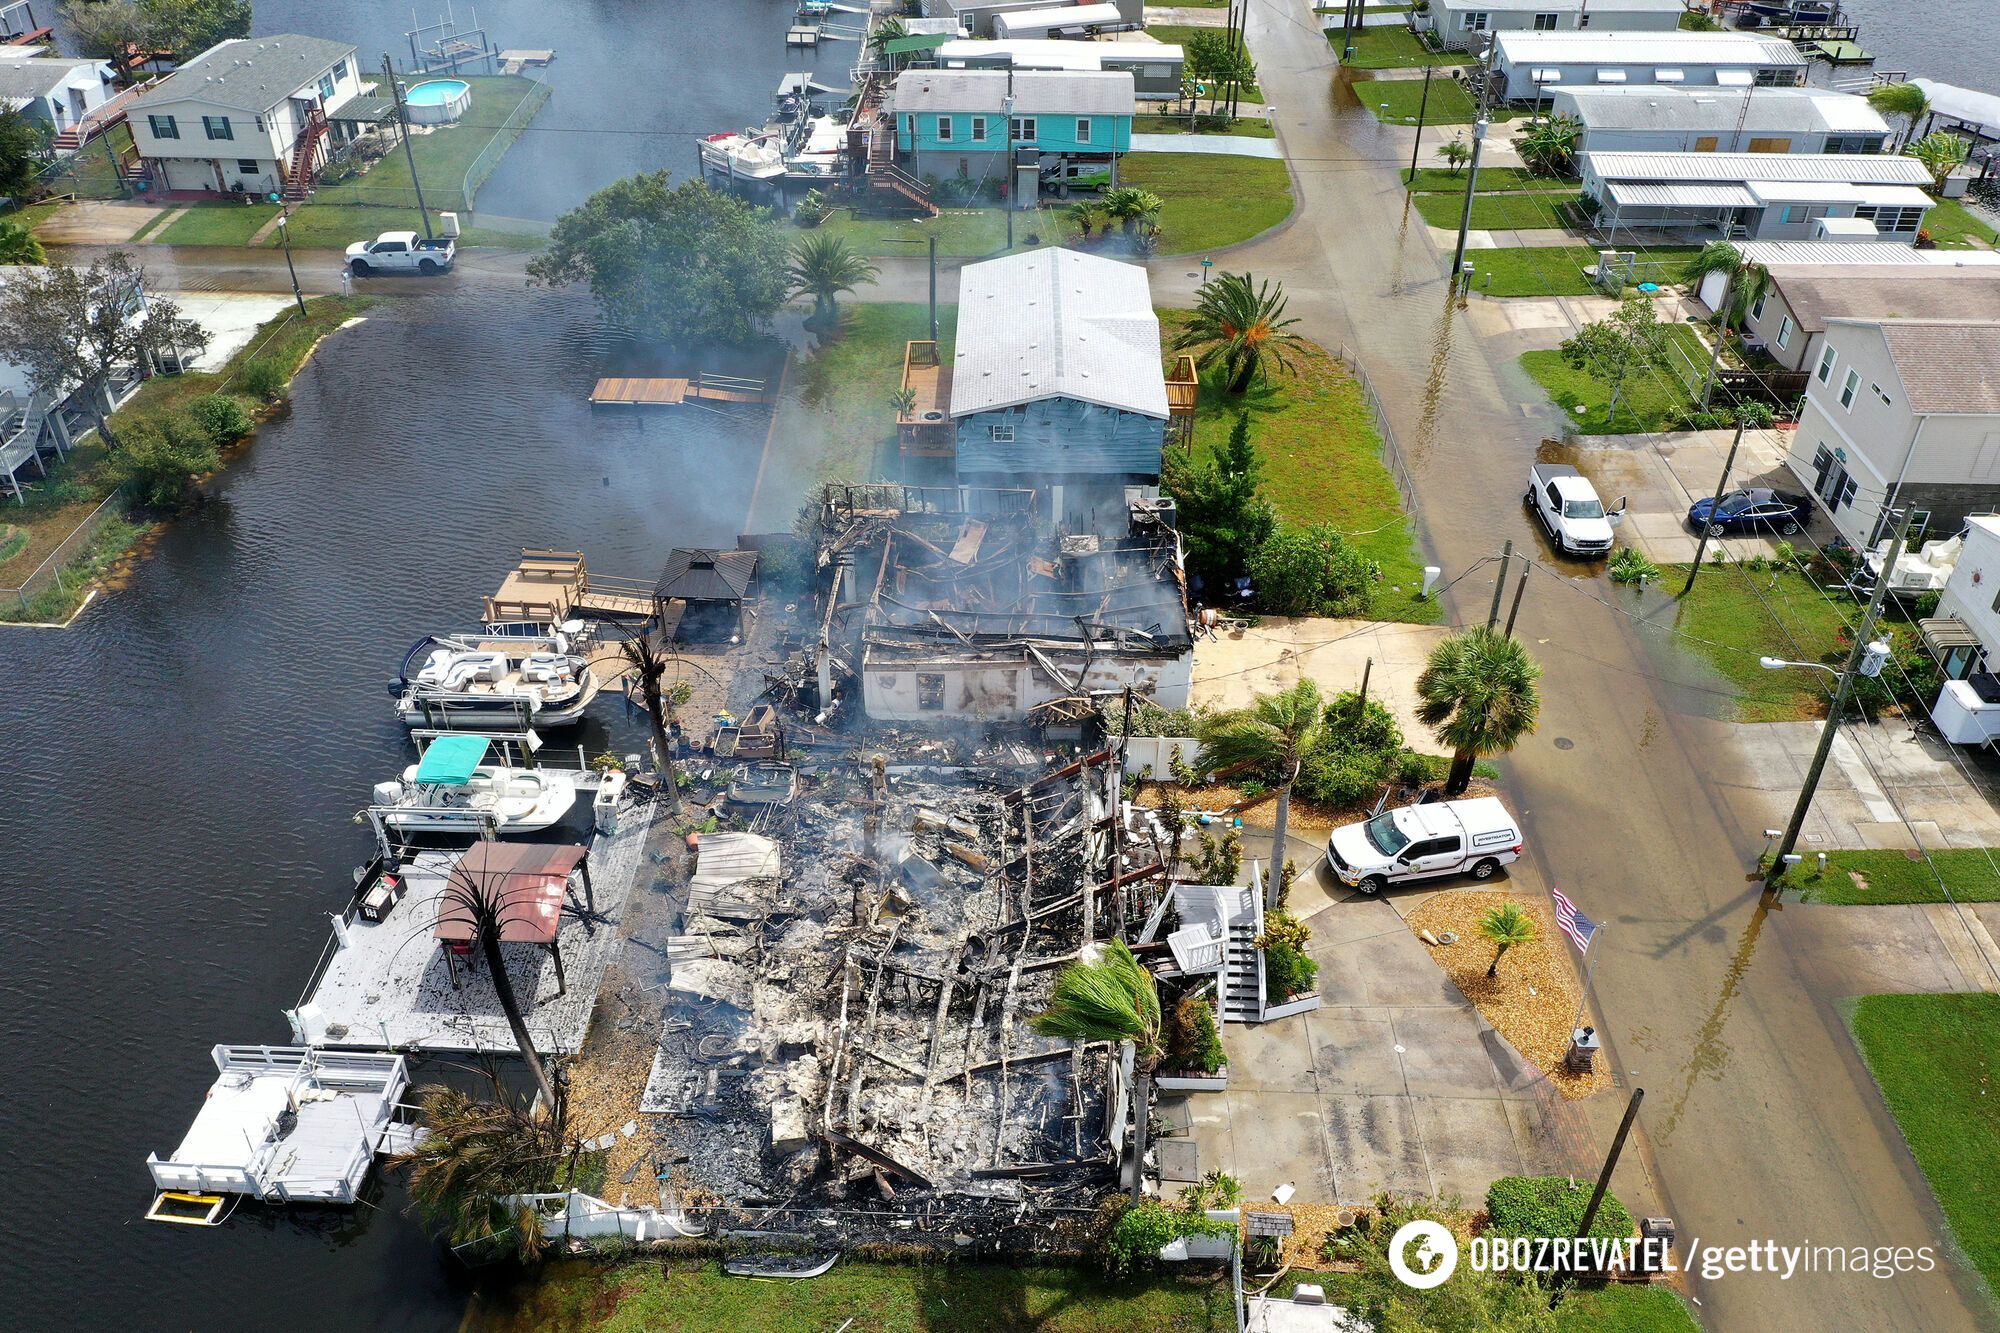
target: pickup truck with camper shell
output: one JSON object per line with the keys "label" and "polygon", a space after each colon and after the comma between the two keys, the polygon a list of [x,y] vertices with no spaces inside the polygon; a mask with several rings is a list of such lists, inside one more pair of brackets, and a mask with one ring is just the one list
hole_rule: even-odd
{"label": "pickup truck with camper shell", "polygon": [[1367,820],[1334,829],[1328,840],[1328,866],[1336,880],[1373,896],[1389,886],[1464,873],[1483,881],[1520,856],[1523,843],[1519,822],[1496,797],[1482,797],[1410,805],[1382,811]]}

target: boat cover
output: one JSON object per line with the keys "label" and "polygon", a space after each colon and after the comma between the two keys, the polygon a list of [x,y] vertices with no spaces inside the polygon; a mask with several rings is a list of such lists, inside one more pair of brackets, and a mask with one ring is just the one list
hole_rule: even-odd
{"label": "boat cover", "polygon": [[416,774],[416,781],[423,784],[466,785],[486,756],[490,743],[487,738],[474,736],[445,736],[434,739],[423,753]]}

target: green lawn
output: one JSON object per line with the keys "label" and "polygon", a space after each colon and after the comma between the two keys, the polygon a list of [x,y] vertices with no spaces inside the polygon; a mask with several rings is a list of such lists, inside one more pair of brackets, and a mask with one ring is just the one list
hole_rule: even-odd
{"label": "green lawn", "polygon": [[[1499,297],[1593,294],[1598,290],[1583,271],[1597,262],[1597,251],[1590,246],[1567,246],[1469,250],[1466,258],[1474,264],[1473,291]],[[1647,251],[1650,258],[1678,263],[1697,252],[1695,247],[1652,247]],[[1458,223],[1454,215],[1450,225],[1454,232]]]}
{"label": "green lawn", "polygon": [[175,246],[248,246],[252,235],[276,216],[279,206],[261,203],[216,202],[195,204],[186,212],[150,237],[151,243]]}
{"label": "green lawn", "polygon": [[[1475,192],[1470,225],[1476,230],[1569,229],[1555,209],[1572,196],[1549,190],[1535,190],[1511,194]],[[1461,185],[1460,193],[1417,193],[1413,199],[1419,212],[1430,225],[1456,231],[1462,214],[1464,198]]]}
{"label": "green lawn", "polygon": [[[1550,192],[1574,196],[1580,188],[1576,178],[1537,176],[1520,169],[1503,167],[1481,167],[1475,187],[1475,194],[1526,191]],[[1413,178],[1407,167],[1401,174],[1405,184],[1417,192],[1455,193],[1462,198],[1466,181],[1466,171],[1453,171],[1446,167],[1420,167]]]}
{"label": "green lawn", "polygon": [[1212,117],[1198,117],[1195,129],[1190,130],[1187,115],[1138,114],[1134,117],[1133,132],[1141,134],[1195,134],[1268,139],[1276,137],[1269,121],[1253,116],[1238,116],[1225,127],[1220,127]]}
{"label": "green lawn", "polygon": [[1152,191],[1166,201],[1159,220],[1162,230],[1160,254],[1197,254],[1247,240],[1287,219],[1294,207],[1289,175],[1284,161],[1197,154],[1133,153],[1120,162],[1119,182]]}
{"label": "green lawn", "polygon": [[1421,108],[1425,125],[1471,125],[1477,118],[1477,104],[1456,80],[1433,77],[1426,102],[1423,79],[1396,79],[1358,80],[1352,85],[1355,96],[1382,122],[1415,126]]}
{"label": "green lawn", "polygon": [[[868,255],[914,257],[926,256],[928,236],[936,234],[940,257],[981,257],[1001,253],[1007,249],[1007,215],[998,207],[945,211],[934,219],[856,216],[848,209],[837,210],[819,228],[845,237],[856,250]],[[1034,214],[1015,214],[1015,230],[1017,242],[1038,227]],[[926,243],[903,244],[904,239]]]}
{"label": "green lawn", "polygon": [[1134,1328],[1167,1333],[1233,1333],[1235,1326],[1229,1282],[1208,1272],[1112,1279],[1093,1269],[968,1264],[892,1265],[843,1261],[827,1274],[813,1280],[765,1281],[729,1277],[711,1260],[650,1259],[614,1265],[585,1262],[554,1263],[513,1293],[477,1299],[464,1325],[469,1333],[620,1333],[668,1329],[686,1332],[830,1333],[841,1328],[872,1333],[916,1333],[920,1330],[1042,1330],[1046,1333],[1123,1333]]}
{"label": "green lawn", "polygon": [[[1354,34],[1354,57],[1342,61],[1355,69],[1377,69],[1405,67],[1464,65],[1477,63],[1473,56],[1465,52],[1431,53],[1415,35],[1402,25],[1364,29]],[[1326,31],[1326,37],[1337,53],[1343,51],[1346,45],[1341,28],[1336,27]]]}
{"label": "green lawn", "polygon": [[[840,332],[795,367],[793,378],[802,406],[812,414],[811,423],[801,422],[798,433],[812,431],[828,442],[828,452],[818,468],[820,476],[856,481],[900,475],[894,413],[887,398],[899,387],[906,342],[929,338],[928,306],[921,303],[861,303],[843,302]],[[950,362],[958,310],[950,292],[944,291],[939,308],[941,353]]]}
{"label": "green lawn", "polygon": [[1558,1333],[1700,1333],[1701,1325],[1678,1295],[1667,1286],[1611,1283],[1598,1288],[1577,1288],[1565,1295],[1557,1309]]}
{"label": "green lawn", "polygon": [[1558,349],[1532,351],[1521,356],[1521,365],[1566,412],[1579,433],[1596,435],[1674,429],[1679,412],[1696,406],[1682,371],[1689,360],[1702,356],[1692,328],[1673,324],[1664,329],[1670,348],[1647,367],[1628,374],[1614,419],[1608,415],[1612,386],[1586,371],[1569,366]]}
{"label": "green lawn", "polygon": [[[1754,571],[1740,563],[1704,567],[1691,594],[1680,600],[1674,617],[1659,622],[1680,632],[1677,636],[1658,631],[1645,636],[1665,652],[1689,651],[1704,659],[1725,681],[1736,697],[1720,713],[1747,722],[1804,720],[1824,716],[1827,701],[1825,673],[1803,669],[1770,671],[1760,667],[1759,656],[1774,655],[1799,660],[1838,662],[1842,651],[1838,636],[1852,607],[1828,600],[1805,576],[1789,568]],[[1676,593],[1686,578],[1686,565],[1668,567],[1659,586]]]}
{"label": "green lawn", "polygon": [[1938,199],[1926,218],[1925,227],[1941,249],[1993,248],[2000,239],[1994,229],[1978,219],[1956,200]]}
{"label": "green lawn", "polygon": [[1822,876],[1810,857],[1787,876],[1788,883],[1810,900],[1829,904],[1858,905],[1946,902],[1937,880],[1941,875],[1954,900],[1969,902],[2000,901],[2000,850],[1973,848],[1948,848],[1931,851],[1929,859],[1913,859],[1902,850],[1841,850],[1828,852],[1828,869]]}
{"label": "green lawn", "polygon": [[[1240,397],[1228,394],[1212,375],[1204,375],[1194,429],[1194,449],[1205,455],[1224,445],[1239,411],[1250,414],[1252,440],[1264,464],[1264,489],[1284,520],[1294,523],[1326,522],[1351,535],[1355,546],[1380,564],[1383,576],[1372,596],[1368,614],[1373,619],[1428,623],[1438,619],[1437,602],[1417,600],[1422,562],[1394,480],[1381,455],[1381,443],[1361,388],[1334,356],[1310,345],[1291,356],[1296,374],[1267,374]],[[1186,318],[1183,312],[1161,311],[1162,331],[1168,340]]]}
{"label": "green lawn", "polygon": [[1857,1042],[1912,1153],[1924,1173],[1961,1249],[1990,1286],[2000,1285],[2000,1210],[1993,1206],[2000,1193],[2000,1117],[1993,1104],[1993,1089],[2000,1076],[2000,996],[1987,994],[1873,995],[1855,1000],[1850,1020]]}
{"label": "green lawn", "polygon": [[[462,76],[472,87],[471,103],[458,123],[413,136],[410,146],[430,207],[455,210],[463,205],[461,194],[468,168],[500,131],[507,118],[524,99],[536,91],[536,81],[517,76]],[[355,178],[321,186],[314,195],[315,203],[325,205],[367,204],[381,206],[406,205],[414,209],[415,196],[405,155],[400,149]]]}

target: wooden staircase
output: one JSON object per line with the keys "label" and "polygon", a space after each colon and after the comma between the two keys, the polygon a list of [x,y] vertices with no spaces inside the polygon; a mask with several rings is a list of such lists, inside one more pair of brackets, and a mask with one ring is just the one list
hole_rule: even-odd
{"label": "wooden staircase", "polygon": [[866,177],[870,191],[888,203],[891,198],[916,209],[925,219],[938,216],[939,210],[923,183],[896,164],[893,123],[888,117],[880,117],[869,130]]}
{"label": "wooden staircase", "polygon": [[316,104],[308,111],[306,123],[295,143],[287,175],[283,197],[288,202],[302,202],[310,196],[316,172],[316,152],[329,127],[322,110]]}

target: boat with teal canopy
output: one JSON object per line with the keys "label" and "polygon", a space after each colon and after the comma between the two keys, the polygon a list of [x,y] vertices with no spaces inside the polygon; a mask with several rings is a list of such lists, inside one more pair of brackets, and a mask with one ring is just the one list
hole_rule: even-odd
{"label": "boat with teal canopy", "polygon": [[420,784],[463,786],[468,785],[486,757],[490,746],[489,738],[474,736],[444,736],[434,739],[424,752],[416,769],[415,781]]}

